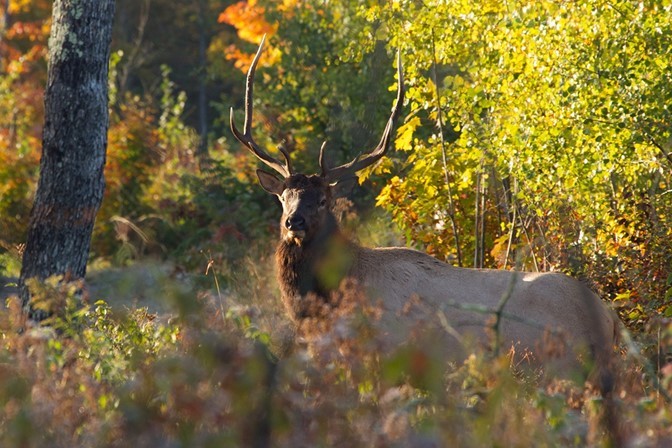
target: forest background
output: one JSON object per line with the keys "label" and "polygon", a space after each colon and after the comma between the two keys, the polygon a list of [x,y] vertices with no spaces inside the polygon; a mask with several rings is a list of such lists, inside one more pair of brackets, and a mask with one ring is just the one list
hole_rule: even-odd
{"label": "forest background", "polygon": [[[281,346],[283,317],[273,284],[271,256],[280,212],[274,200],[258,187],[254,173],[256,162],[232,137],[228,129],[229,107],[242,111],[244,73],[263,34],[269,37],[257,79],[255,139],[268,149],[283,144],[300,170],[316,171],[319,146],[326,139],[333,162],[343,162],[375,146],[389,113],[395,88],[394,54],[401,50],[408,96],[395,138],[396,151],[359,178],[363,186],[338,205],[344,225],[369,245],[410,245],[459,266],[563,271],[586,281],[617,310],[654,370],[633,367],[632,376],[640,375],[635,411],[655,417],[640,426],[662,434],[670,411],[663,399],[672,326],[672,115],[672,4],[668,1],[385,1],[217,1],[117,0],[110,77],[111,116],[105,173],[107,189],[92,238],[90,275],[104,286],[113,277],[125,287],[93,289],[112,305],[119,295],[128,295],[135,306],[131,317],[110,317],[104,301],[66,319],[66,328],[95,328],[93,336],[129,343],[130,334],[155,347],[149,358],[137,359],[138,348],[114,355],[115,368],[101,368],[102,349],[85,369],[100,369],[92,395],[95,418],[71,424],[86,445],[83,427],[108,424],[108,437],[128,422],[124,399],[138,406],[136,394],[119,393],[123,377],[140,363],[155,376],[155,361],[184,340],[188,323],[151,323],[137,305],[187,312],[196,290],[207,305],[209,294],[218,304],[213,313],[250,339]],[[44,0],[4,0],[0,34],[0,276],[16,278],[39,167],[51,2]],[[523,410],[539,414],[551,431],[542,437],[566,437],[557,429],[570,424],[569,409],[526,398]],[[81,338],[55,347],[50,341],[43,354],[62,375],[69,355],[82,362]],[[148,420],[154,425],[190,426],[186,433],[168,431],[169,437],[205,437],[203,426],[158,406],[155,412],[168,420]],[[355,385],[356,396],[383,396],[385,380],[357,377],[348,366],[349,377],[331,388]],[[28,393],[19,397],[26,422],[43,422]],[[17,438],[33,436],[15,420],[23,413],[5,410],[4,425],[17,425]],[[441,428],[446,415],[425,410],[413,427],[419,430],[428,419]],[[317,440],[346,436],[347,430],[329,428],[315,432]],[[244,351],[249,358],[228,367],[245,373],[256,356]],[[133,275],[151,273],[160,280],[141,286]],[[143,385],[168,402],[178,396]],[[32,392],[42,379],[29,375]],[[283,422],[299,418],[287,410]],[[54,429],[53,440],[69,436]],[[160,304],[141,302],[149,294]],[[473,440],[482,436],[474,422]],[[6,356],[17,357],[16,343]],[[340,424],[355,425],[350,415]],[[66,303],[73,294],[60,291]],[[500,438],[521,433],[507,430]]]}

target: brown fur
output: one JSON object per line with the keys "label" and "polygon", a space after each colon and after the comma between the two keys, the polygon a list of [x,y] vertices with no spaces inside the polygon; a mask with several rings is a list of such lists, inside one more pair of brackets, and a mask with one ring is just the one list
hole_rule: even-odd
{"label": "brown fur", "polygon": [[[346,239],[340,232],[335,219],[329,209],[331,201],[331,188],[317,176],[294,175],[280,185],[276,185],[273,192],[282,198],[283,210],[281,239],[276,252],[277,273],[284,303],[292,319],[298,322],[310,316],[309,296],[328,302],[329,296],[343,278],[352,277],[364,287],[371,301],[381,303],[383,313],[379,324],[381,332],[391,348],[408,342],[420,325],[428,329],[438,330],[440,344],[448,358],[461,360],[469,351],[464,342],[489,343],[488,333],[502,296],[511,291],[503,311],[499,331],[500,346],[504,350],[514,348],[517,353],[534,353],[533,364],[543,363],[560,372],[573,370],[578,367],[577,357],[592,358],[603,364],[610,359],[616,332],[616,320],[614,314],[602,304],[599,298],[580,282],[560,273],[538,273],[468,269],[453,267],[421,252],[405,248],[364,248]],[[288,238],[287,220],[300,213],[306,223],[306,236],[302,239]],[[552,350],[544,346],[548,329],[567,345],[567,350]],[[446,318],[450,329],[443,328],[438,319],[439,312]],[[554,352],[552,361],[543,359],[545,352]],[[325,198],[329,202],[321,209],[317,203]],[[481,307],[474,311],[469,307]]]}

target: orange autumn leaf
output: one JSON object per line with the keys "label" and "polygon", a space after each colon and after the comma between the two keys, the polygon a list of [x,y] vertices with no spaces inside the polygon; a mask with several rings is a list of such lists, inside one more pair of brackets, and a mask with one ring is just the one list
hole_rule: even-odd
{"label": "orange autumn leaf", "polygon": [[[218,20],[221,23],[226,23],[235,27],[240,38],[251,43],[259,44],[264,35],[269,37],[276,33],[277,29],[277,25],[271,24],[266,21],[264,8],[258,5],[256,0],[250,0],[248,1],[240,1],[228,7],[219,15]],[[230,45],[224,49],[226,59],[234,61],[234,65],[242,71],[247,71],[253,58],[254,54],[241,51],[236,45]],[[277,57],[273,57],[274,53],[271,48],[267,45],[265,52],[272,55],[264,58],[267,63],[274,61]]]}
{"label": "orange autumn leaf", "polygon": [[261,38],[265,35],[273,35],[278,27],[267,22],[264,15],[265,9],[257,4],[257,0],[250,0],[248,1],[240,1],[226,8],[220,15],[218,19],[219,23],[226,23],[235,27],[240,38],[249,42],[260,44]]}

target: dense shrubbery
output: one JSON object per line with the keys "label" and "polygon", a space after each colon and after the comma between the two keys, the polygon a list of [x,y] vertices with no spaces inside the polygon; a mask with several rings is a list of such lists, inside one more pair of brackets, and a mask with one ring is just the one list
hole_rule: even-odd
{"label": "dense shrubbery", "polygon": [[[231,298],[208,294],[198,297],[182,294],[169,316],[156,316],[143,309],[118,311],[102,301],[82,306],[75,287],[63,287],[54,280],[37,290],[38,303],[54,311],[48,328],[26,322],[13,300],[2,316],[0,354],[0,443],[4,446],[250,446],[271,441],[274,446],[416,446],[428,444],[443,446],[582,446],[605,441],[605,407],[615,414],[621,433],[634,443],[650,446],[669,442],[672,419],[661,394],[672,392],[672,373],[665,374],[659,391],[631,360],[622,363],[613,402],[605,402],[594,391],[569,381],[537,382],[512,375],[509,356],[480,351],[460,365],[443,365],[432,354],[432,344],[418,343],[390,352],[381,352],[374,326],[377,314],[353,284],[345,284],[338,294],[342,322],[326,333],[319,320],[298,330],[312,343],[307,347],[292,344],[279,348],[275,343],[284,336],[277,326],[263,321],[272,308],[236,304]],[[672,328],[669,323],[661,327],[661,345],[670,347]]]}
{"label": "dense shrubbery", "polygon": [[150,98],[142,99],[129,94],[119,105],[110,132],[106,170],[107,187],[105,199],[98,216],[92,244],[95,257],[108,257],[117,264],[123,265],[148,256],[177,259],[189,269],[200,268],[203,261],[202,251],[226,255],[229,260],[240,258],[251,239],[266,234],[272,208],[270,199],[254,185],[250,160],[218,144],[211,149],[212,157],[199,160],[196,155],[198,137],[182,120],[185,104],[184,94],[176,92],[168,68],[164,67],[160,101],[156,106]]}

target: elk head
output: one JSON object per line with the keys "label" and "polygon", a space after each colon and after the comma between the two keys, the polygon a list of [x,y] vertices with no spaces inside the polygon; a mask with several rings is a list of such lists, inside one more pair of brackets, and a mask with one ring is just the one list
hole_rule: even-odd
{"label": "elk head", "polygon": [[400,53],[397,54],[398,78],[397,96],[381,140],[373,150],[357,157],[350,162],[336,167],[328,167],[324,158],[326,142],[322,145],[319,156],[320,174],[308,175],[294,172],[289,154],[283,147],[279,146],[285,162],[280,161],[263,150],[257,145],[252,136],[253,94],[253,85],[256,68],[265,40],[264,36],[247,74],[246,81],[245,110],[245,118],[243,134],[236,127],[234,121],[233,107],[230,112],[230,125],[234,136],[258,158],[282,177],[278,179],[274,174],[261,170],[257,170],[258,178],[262,187],[268,192],[275,195],[280,199],[283,209],[281,224],[281,234],[284,241],[300,245],[310,242],[317,236],[335,226],[334,218],[330,211],[333,189],[339,182],[355,178],[357,172],[375,163],[383,157],[389,149],[392,132],[404,98],[404,86]]}

